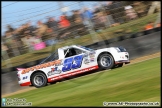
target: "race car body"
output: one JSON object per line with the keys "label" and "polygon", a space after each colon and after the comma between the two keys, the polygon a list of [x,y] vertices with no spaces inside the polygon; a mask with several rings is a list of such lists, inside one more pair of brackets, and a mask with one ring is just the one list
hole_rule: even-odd
{"label": "race car body", "polygon": [[19,69],[17,74],[19,79],[18,83],[22,86],[27,86],[32,85],[38,88],[47,85],[47,83],[50,83],[58,80],[63,78],[75,75],[93,70],[99,69],[109,69],[117,67],[122,67],[123,63],[128,64],[126,63],[130,63],[129,60],[129,54],[126,50],[125,48],[119,47],[112,47],[95,50],[81,46],[77,45],[70,45],[72,46],[68,46],[60,48],[53,53],[38,65],[25,69]]}

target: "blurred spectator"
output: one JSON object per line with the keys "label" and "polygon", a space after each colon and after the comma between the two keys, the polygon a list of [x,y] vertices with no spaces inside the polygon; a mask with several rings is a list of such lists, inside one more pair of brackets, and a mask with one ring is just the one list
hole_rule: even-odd
{"label": "blurred spectator", "polygon": [[66,20],[66,16],[62,16],[60,17],[59,28],[64,28],[62,29],[69,27],[70,26],[70,22],[69,22],[67,18]]}
{"label": "blurred spectator", "polygon": [[72,26],[73,25],[76,23],[74,22],[75,18],[75,11],[77,10],[72,10],[71,12],[72,14],[69,18],[69,20]]}
{"label": "blurred spectator", "polygon": [[2,48],[1,52],[3,60],[4,60],[7,58],[4,56],[8,55],[7,52],[8,48],[7,45],[5,45],[2,41],[1,43],[1,48]]}
{"label": "blurred spectator", "polygon": [[135,11],[132,6],[128,5],[130,6],[126,6],[125,8],[125,12],[128,19],[133,20],[131,19],[136,19],[138,17],[136,12]]}
{"label": "blurred spectator", "polygon": [[13,41],[14,37],[13,38],[12,32],[6,31],[5,36],[5,42],[9,48],[12,46]]}
{"label": "blurred spectator", "polygon": [[17,48],[21,48],[22,47],[21,44],[21,37],[19,33],[19,29],[13,29],[15,30],[11,32],[12,37],[13,41],[12,47],[15,47],[17,50]]}
{"label": "blurred spectator", "polygon": [[14,29],[11,25],[7,25],[7,32],[13,32],[14,30]]}
{"label": "blurred spectator", "polygon": [[53,17],[49,18],[48,19],[47,23],[46,23],[49,29],[48,30],[49,32],[53,32],[52,33],[57,31],[58,29],[58,22],[54,19],[56,18],[51,18]]}
{"label": "blurred spectator", "polygon": [[124,7],[125,6],[123,1],[114,1],[113,4],[115,9],[114,10],[114,16],[113,14],[115,21],[116,22],[121,24],[125,22],[125,14],[124,10],[125,12]]}
{"label": "blurred spectator", "polygon": [[47,26],[40,21],[38,21],[37,24],[38,28],[37,29],[37,35],[41,36],[46,32],[47,28]]}
{"label": "blurred spectator", "polygon": [[45,42],[47,46],[53,45],[53,44],[57,43],[57,39],[56,41],[59,32],[58,29],[59,31],[58,26],[58,22],[54,19],[56,18],[48,17],[48,20],[46,24],[48,28],[46,35],[47,38]]}
{"label": "blurred spectator", "polygon": [[59,25],[60,31],[59,35],[61,35],[60,38],[63,38],[68,37],[66,36],[71,33],[70,32],[68,29],[70,26],[71,25],[70,22],[65,15],[62,15],[60,18]]}
{"label": "blurred spectator", "polygon": [[71,16],[71,20],[72,24],[77,25],[75,24],[82,23],[82,17],[79,11],[78,10],[74,10],[76,11],[73,11],[73,15]]}
{"label": "blurred spectator", "polygon": [[75,23],[78,23],[76,24],[81,23],[83,24],[82,16],[80,11],[78,10],[76,10],[75,13]]}
{"label": "blurred spectator", "polygon": [[83,14],[82,12],[84,23],[87,27],[88,26],[93,27],[92,19],[93,17],[93,13],[89,10],[87,10],[89,9],[85,7],[84,10]]}
{"label": "blurred spectator", "polygon": [[159,1],[153,1],[150,8],[149,9],[148,14],[151,14],[157,11],[158,12],[162,11],[161,10],[161,2]]}
{"label": "blurred spectator", "polygon": [[158,23],[154,26],[157,27],[161,27],[161,23]]}
{"label": "blurred spectator", "polygon": [[113,2],[111,1],[107,2],[107,3],[104,7],[106,11],[108,22],[108,26],[115,26],[120,24],[116,22],[115,21],[112,14],[113,12],[113,7],[112,6]]}
{"label": "blurred spectator", "polygon": [[100,9],[98,5],[96,4],[95,3],[94,7],[93,11],[94,9],[93,14],[96,14],[100,12]]}
{"label": "blurred spectator", "polygon": [[41,37],[44,42],[46,39],[46,35],[45,37],[48,27],[40,21],[38,21],[37,24],[38,27],[36,31],[36,35]]}
{"label": "blurred spectator", "polygon": [[71,27],[69,29],[70,33],[71,31],[70,36],[75,37],[81,36],[83,32],[86,32],[83,22],[83,19],[81,14],[79,10],[74,10],[76,11],[72,11],[73,13],[71,17]]}
{"label": "blurred spectator", "polygon": [[42,42],[41,38],[39,36],[35,37],[34,37],[29,34],[27,35],[26,36],[24,40],[23,39],[24,44],[28,46],[29,50],[30,51],[34,50],[34,45],[39,43]]}
{"label": "blurred spectator", "polygon": [[95,21],[95,30],[103,29],[107,26],[105,26],[106,22],[107,21],[106,16],[104,12],[100,12],[98,13],[97,13]]}
{"label": "blurred spectator", "polygon": [[136,1],[133,3],[133,7],[134,9],[137,13],[139,17],[141,17],[145,15],[146,15],[147,7],[142,1]]}
{"label": "blurred spectator", "polygon": [[30,34],[32,36],[33,36],[36,30],[36,29],[33,25],[32,27],[31,21],[28,21],[26,25],[26,28],[25,33]]}
{"label": "blurred spectator", "polygon": [[150,22],[145,26],[145,30],[149,30],[154,28],[154,23],[153,22]]}
{"label": "blurred spectator", "polygon": [[24,44],[28,46],[29,47],[35,44],[35,38],[28,34],[29,35],[26,35]]}
{"label": "blurred spectator", "polygon": [[17,32],[21,37],[22,39],[25,35],[26,27],[26,24],[22,24],[17,30]]}
{"label": "blurred spectator", "polygon": [[12,55],[13,49],[12,48],[14,43],[13,39],[14,41],[14,38],[12,34],[12,32],[8,31],[6,31],[5,34],[5,42],[9,50],[8,51],[10,57],[14,56]]}

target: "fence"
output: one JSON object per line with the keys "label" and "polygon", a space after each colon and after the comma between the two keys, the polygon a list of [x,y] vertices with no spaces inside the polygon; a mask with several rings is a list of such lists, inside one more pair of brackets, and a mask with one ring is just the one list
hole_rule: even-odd
{"label": "fence", "polygon": [[[139,2],[125,1],[115,1],[106,5],[102,5],[102,3],[98,1],[98,8],[91,14],[89,10],[85,11],[76,11],[74,12],[75,16],[68,16],[64,15],[60,18],[63,20],[58,23],[58,22],[48,23],[50,24],[41,24],[41,21],[37,24],[42,27],[35,28],[30,28],[30,23],[27,24],[11,32],[7,32],[6,35],[3,40],[4,40],[2,46],[2,60],[6,60],[9,62],[10,58],[11,58],[31,52],[35,50],[40,50],[45,48],[49,46],[57,44],[69,39],[76,38],[85,37],[90,34],[91,38],[92,36],[93,42],[95,42],[99,41],[99,36],[105,36],[102,39],[112,38],[112,36],[116,37],[115,36],[123,34],[135,32],[143,30],[143,27],[150,21],[155,21],[158,13],[160,12],[159,8],[151,12],[156,14],[147,15],[150,9],[150,6],[152,6],[152,2],[138,1]],[[81,2],[76,3],[79,4],[81,8],[85,7],[83,6],[85,5]],[[75,5],[77,4],[73,4],[68,7],[76,6]],[[60,9],[56,10],[49,11],[51,12],[55,11],[59,11]],[[60,3],[60,8],[62,8],[61,4]],[[52,22],[53,19],[50,19],[51,21]],[[20,32],[24,31],[24,33]],[[85,15],[88,14],[88,16]]]}

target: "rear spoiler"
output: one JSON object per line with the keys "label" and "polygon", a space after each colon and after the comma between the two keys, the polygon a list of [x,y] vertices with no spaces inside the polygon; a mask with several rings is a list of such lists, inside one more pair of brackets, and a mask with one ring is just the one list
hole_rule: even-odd
{"label": "rear spoiler", "polygon": [[24,70],[26,68],[17,68],[18,71]]}

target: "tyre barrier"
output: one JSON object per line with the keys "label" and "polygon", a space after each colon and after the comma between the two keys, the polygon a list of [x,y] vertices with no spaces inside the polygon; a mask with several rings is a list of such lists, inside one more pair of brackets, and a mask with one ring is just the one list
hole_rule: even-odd
{"label": "tyre barrier", "polygon": [[148,30],[143,31],[144,35],[146,35],[150,34],[154,32],[161,31],[161,27],[158,27]]}
{"label": "tyre barrier", "polygon": [[129,39],[132,34],[126,34],[125,36],[124,34],[124,39]]}
{"label": "tyre barrier", "polygon": [[137,38],[138,37],[145,35],[143,33],[143,32],[139,32],[135,34]]}
{"label": "tyre barrier", "polygon": [[117,37],[118,42],[119,41],[121,41],[125,40],[126,36],[125,38],[125,35]]}
{"label": "tyre barrier", "polygon": [[[85,46],[91,48],[95,49],[102,45],[106,45],[104,44],[108,45],[112,43],[125,40],[125,39],[134,38],[147,35],[155,32],[161,31],[161,27],[159,27],[149,30],[139,32],[132,34],[128,34],[124,35],[114,38],[113,38],[99,42],[98,42],[88,45]],[[5,68],[1,69],[1,72],[2,74],[7,72],[14,71],[15,71],[17,67],[27,67],[25,68],[33,66],[40,63],[41,61],[45,59],[45,58],[42,59],[26,63],[18,66],[9,68]]]}
{"label": "tyre barrier", "polygon": [[113,43],[117,41],[117,38],[112,38],[108,40],[109,45],[111,43]]}

